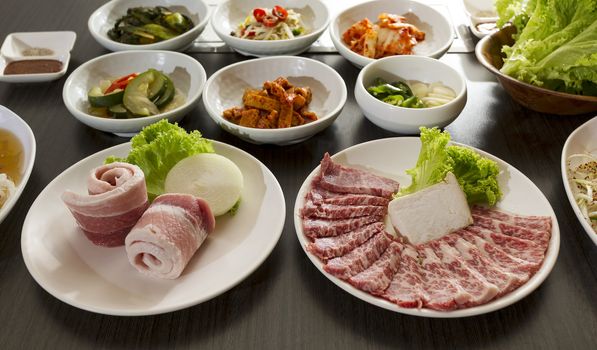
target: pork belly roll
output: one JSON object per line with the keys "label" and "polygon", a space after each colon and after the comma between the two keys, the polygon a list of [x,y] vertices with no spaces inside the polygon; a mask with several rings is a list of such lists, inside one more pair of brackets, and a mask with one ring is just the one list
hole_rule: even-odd
{"label": "pork belly roll", "polygon": [[96,245],[110,247],[124,245],[124,239],[149,205],[148,200],[144,175],[142,170],[138,166],[120,162],[116,162],[93,169],[88,178],[88,194],[78,194],[68,190],[63,193],[62,199],[89,240]]}
{"label": "pork belly roll", "polygon": [[206,201],[197,197],[186,194],[165,194],[156,198],[134,227],[126,238],[125,246],[129,261],[137,270],[148,276],[169,279],[174,279],[180,276],[185,267],[209,233],[213,232],[215,225],[215,219]]}

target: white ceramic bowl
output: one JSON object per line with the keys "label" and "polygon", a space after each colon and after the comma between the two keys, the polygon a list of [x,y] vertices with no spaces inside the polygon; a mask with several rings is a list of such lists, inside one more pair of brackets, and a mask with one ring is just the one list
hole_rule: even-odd
{"label": "white ceramic bowl", "polygon": [[8,214],[18,200],[24,189],[27,183],[33,168],[36,154],[36,143],[34,135],[29,126],[16,114],[4,106],[0,105],[0,129],[4,129],[9,131],[14,135],[15,135],[22,145],[24,154],[20,180],[16,184],[16,191],[0,209],[0,224]]}
{"label": "white ceramic bowl", "polygon": [[[568,157],[573,154],[577,154],[588,153],[597,154],[597,116],[590,120],[579,127],[575,131],[571,133],[564,145],[561,158],[561,171],[566,193],[572,207],[579,221],[591,240],[597,245],[597,235],[583,215],[574,197],[574,193],[576,193],[576,188],[571,185],[570,180],[570,175],[568,169]],[[576,159],[571,165],[574,167],[578,166],[580,162]]]}
{"label": "white ceramic bowl", "polygon": [[[115,133],[120,136],[130,136],[140,131],[143,127],[162,119],[167,119],[172,122],[180,119],[196,106],[196,102],[201,96],[206,79],[205,70],[197,60],[187,55],[170,51],[124,51],[100,56],[85,63],[73,71],[66,81],[63,88],[63,99],[66,106],[73,116],[83,123],[98,130]],[[150,68],[154,68],[168,75],[173,81],[175,86],[186,98],[186,103],[170,111],[153,116],[128,119],[115,119],[96,117],[87,112],[89,105],[87,95],[88,91],[94,86],[98,86],[100,80],[120,77],[135,72],[140,73]]]}
{"label": "white ceramic bowl", "polygon": [[[341,76],[332,68],[316,60],[294,56],[276,56],[245,61],[228,66],[214,73],[206,83],[203,101],[206,109],[213,120],[225,130],[248,142],[259,144],[276,144],[281,145],[297,143],[310,137],[331,125],[340,113],[347,99],[347,91],[345,83]],[[311,88],[313,98],[308,108],[317,114],[319,119],[304,125],[280,129],[259,129],[240,126],[228,121],[222,117],[222,112],[229,108],[242,105],[242,97],[246,88],[261,88],[265,80],[273,80],[280,76],[286,77],[292,83],[299,86],[307,86]]]}
{"label": "white ceramic bowl", "polygon": [[[407,134],[418,134],[420,126],[431,127],[435,126],[443,128],[457,118],[467,102],[467,91],[465,79],[457,70],[442,62],[432,58],[416,56],[393,56],[377,60],[363,68],[357,78],[355,86],[355,99],[366,117],[373,123],[382,128],[393,132]],[[387,81],[396,81],[417,80],[428,84],[436,82],[441,82],[456,92],[456,98],[444,105],[428,108],[411,108],[399,107],[386,103],[375,98],[366,89],[379,77]]]}
{"label": "white ceramic bowl", "polygon": [[379,14],[384,12],[401,15],[407,18],[409,23],[414,25],[425,32],[425,39],[417,44],[413,50],[413,54],[423,56],[438,58],[448,51],[454,38],[452,26],[445,16],[430,6],[416,1],[404,0],[379,0],[362,3],[349,8],[337,15],[330,24],[330,34],[332,41],[339,53],[356,66],[362,67],[374,61],[374,59],[363,56],[352,51],[342,40],[342,35],[349,27],[365,18],[369,18],[371,22],[376,22]]}
{"label": "white ceramic bowl", "polygon": [[[330,14],[326,5],[321,0],[260,0],[254,1],[230,0],[219,5],[214,12],[211,22],[215,32],[226,44],[241,54],[256,56],[285,55],[295,55],[307,50],[320,36],[327,27],[330,20]],[[255,40],[243,39],[230,35],[247,16],[252,14],[253,9],[258,7],[265,8],[273,8],[276,4],[288,9],[292,9],[300,13],[303,22],[308,32],[293,39],[281,40]]]}
{"label": "white ceramic bowl", "polygon": [[[95,40],[101,45],[107,49],[113,51],[136,50],[168,50],[181,51],[189,47],[196,38],[201,34],[208,22],[209,18],[209,8],[203,0],[112,0],[99,8],[91,15],[88,21],[88,27]],[[108,37],[107,33],[114,25],[119,18],[126,14],[128,8],[137,7],[145,7],[164,6],[189,16],[195,25],[192,29],[174,38],[152,44],[140,45],[125,44],[114,41]]]}

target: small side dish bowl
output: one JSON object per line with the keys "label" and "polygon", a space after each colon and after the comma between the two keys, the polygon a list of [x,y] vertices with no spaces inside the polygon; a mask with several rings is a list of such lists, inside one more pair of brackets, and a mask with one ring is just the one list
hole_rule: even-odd
{"label": "small side dish bowl", "polygon": [[0,129],[4,129],[16,136],[22,147],[24,153],[22,167],[20,171],[21,176],[19,180],[16,184],[16,191],[4,204],[0,209],[0,224],[3,220],[7,216],[21,195],[28,181],[34,165],[36,152],[36,143],[34,135],[32,131],[25,121],[24,121],[16,114],[4,106],[0,105]]}
{"label": "small side dish bowl", "polygon": [[579,221],[589,237],[597,247],[597,234],[583,215],[575,198],[575,194],[577,190],[571,182],[571,175],[569,170],[569,166],[576,167],[581,164],[580,159],[573,158],[574,162],[569,163],[568,158],[574,154],[584,154],[588,153],[597,154],[597,118],[596,116],[579,127],[570,134],[563,147],[561,159],[561,172],[565,190],[571,206]]}
{"label": "small side dish bowl", "polygon": [[[219,5],[214,12],[211,23],[216,34],[229,46],[241,54],[255,56],[290,55],[295,55],[305,51],[317,40],[328,26],[330,19],[330,13],[326,5],[320,0],[309,0],[305,1],[293,0],[259,0],[250,2],[239,0],[229,0]],[[251,15],[254,8],[273,8],[276,4],[287,9],[292,9],[300,14],[307,31],[307,33],[291,39],[279,40],[257,40],[243,39],[230,35],[246,17]]]}
{"label": "small side dish bowl", "polygon": [[[162,119],[167,119],[172,122],[181,120],[189,111],[196,107],[196,103],[202,93],[206,78],[205,70],[197,60],[185,54],[169,51],[141,51],[127,51],[107,54],[88,61],[73,71],[66,81],[63,88],[63,99],[67,108],[76,119],[89,126],[102,131],[111,132],[121,136],[130,136],[140,131],[143,127]],[[152,116],[127,119],[115,119],[98,117],[88,113],[89,104],[88,99],[88,92],[93,86],[97,86],[101,79],[112,79],[133,73],[139,73],[151,68],[161,71],[171,78],[175,86],[186,98],[184,104],[172,110]]]}
{"label": "small side dish bowl", "polygon": [[[209,9],[207,4],[202,0],[114,0],[108,2],[93,12],[88,21],[88,27],[91,34],[98,43],[107,49],[113,51],[136,50],[165,50],[182,51],[189,47],[192,43],[204,30],[209,20]],[[127,9],[134,7],[154,7],[157,6],[163,6],[175,11],[181,12],[189,17],[195,25],[192,29],[171,39],[158,42],[152,44],[138,45],[121,43],[113,40],[108,37],[107,33],[114,25],[118,19],[127,13]]]}
{"label": "small side dish bowl", "polygon": [[[67,71],[70,59],[70,53],[76,40],[76,33],[71,31],[54,31],[52,32],[30,32],[10,33],[5,39],[0,50],[0,81],[17,83],[21,82],[25,83],[30,82],[43,82],[55,80],[63,76]],[[22,61],[32,61],[35,60],[52,60],[59,61],[61,65],[60,70],[55,72],[43,73],[11,74],[4,74],[5,69],[11,62]]]}
{"label": "small side dish bowl", "polygon": [[[203,102],[207,111],[212,119],[225,130],[248,142],[259,144],[272,144],[283,145],[301,142],[331,125],[340,113],[347,99],[347,89],[343,78],[332,68],[325,64],[315,60],[302,57],[290,56],[277,56],[250,60],[234,64],[221,69],[212,75],[207,82],[203,96]],[[308,86],[312,92],[312,100],[307,109],[318,114],[318,120],[302,125],[279,129],[261,129],[242,126],[233,123],[222,117],[223,110],[234,107],[242,106],[242,99],[245,88],[260,89],[266,80],[273,80],[281,76],[286,78],[294,85],[303,87]]]}
{"label": "small side dish bowl", "polygon": [[[446,64],[433,58],[413,56],[393,56],[377,60],[363,68],[357,78],[355,86],[355,99],[366,117],[373,123],[382,128],[393,132],[405,134],[418,134],[420,126],[443,128],[457,118],[467,102],[467,91],[465,79],[458,71]],[[453,100],[441,106],[425,108],[408,108],[395,106],[377,99],[367,91],[367,87],[371,86],[377,77],[389,81],[400,81],[415,80],[428,84],[436,82],[440,82],[454,91],[456,96]]]}
{"label": "small side dish bowl", "polygon": [[362,3],[344,10],[333,19],[330,25],[330,35],[334,45],[340,54],[356,66],[362,67],[376,60],[366,57],[352,51],[342,40],[343,33],[354,24],[367,17],[372,22],[376,22],[379,14],[384,13],[396,14],[406,17],[408,22],[414,25],[425,33],[425,39],[417,44],[412,51],[414,55],[438,58],[447,52],[453,42],[454,34],[451,23],[445,16],[435,9],[418,1],[404,0],[378,0]]}
{"label": "small side dish bowl", "polygon": [[485,68],[495,75],[497,79],[509,95],[518,103],[532,110],[543,113],[562,115],[572,115],[597,112],[597,96],[586,96],[564,93],[546,89],[520,81],[501,72],[504,56],[501,50],[504,45],[512,45],[514,41],[512,37],[516,30],[514,26],[507,26],[479,41],[475,49],[475,53],[478,60]]}

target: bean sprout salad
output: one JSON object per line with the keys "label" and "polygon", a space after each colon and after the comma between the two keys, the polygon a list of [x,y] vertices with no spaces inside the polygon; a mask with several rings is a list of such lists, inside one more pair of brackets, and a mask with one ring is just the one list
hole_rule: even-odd
{"label": "bean sprout salad", "polygon": [[305,28],[302,22],[300,14],[291,9],[288,10],[281,6],[275,6],[271,9],[267,8],[255,8],[252,14],[245,19],[231,35],[244,39],[259,40],[277,40],[292,39],[305,33]]}
{"label": "bean sprout salad", "polygon": [[[583,154],[573,154],[568,157],[568,166],[571,176],[570,181],[574,186],[573,190],[575,199],[581,211],[593,229],[597,234],[597,156],[589,153]],[[579,159],[580,164],[573,169],[570,161]]]}

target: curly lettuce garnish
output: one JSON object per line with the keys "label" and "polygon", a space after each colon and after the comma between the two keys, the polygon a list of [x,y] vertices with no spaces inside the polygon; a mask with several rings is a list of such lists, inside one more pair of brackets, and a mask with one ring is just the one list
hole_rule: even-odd
{"label": "curly lettuce garnish", "polygon": [[436,128],[429,129],[421,126],[421,150],[415,167],[406,171],[412,178],[412,184],[398,192],[394,197],[398,197],[413,193],[442,181],[448,172],[452,172],[456,177],[467,198],[468,204],[479,204],[483,203],[493,206],[501,199],[502,195],[497,179],[500,171],[497,163],[480,155],[473,150],[465,147],[449,145],[450,135],[447,131],[442,132]]}

